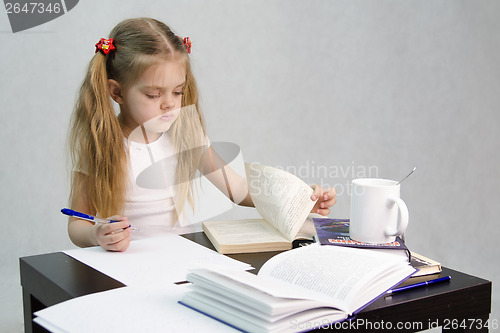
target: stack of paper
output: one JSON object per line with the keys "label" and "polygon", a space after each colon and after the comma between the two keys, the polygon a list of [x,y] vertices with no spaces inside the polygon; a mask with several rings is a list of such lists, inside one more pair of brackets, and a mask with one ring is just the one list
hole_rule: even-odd
{"label": "stack of paper", "polygon": [[161,237],[144,239],[132,242],[126,252],[109,252],[99,247],[63,251],[68,255],[121,282],[128,286],[72,299],[37,312],[34,321],[52,332],[130,332],[199,331],[229,332],[234,330],[229,327],[183,306],[178,303],[186,291],[187,285],[176,285],[175,282],[185,281],[188,270],[197,267],[217,267],[241,270],[249,270],[251,266],[220,254],[180,236],[169,235]]}
{"label": "stack of paper", "polygon": [[164,284],[185,281],[187,270],[201,265],[218,266],[244,270],[252,269],[250,265],[225,256],[183,237],[175,235],[167,235],[160,237],[143,239],[131,242],[130,247],[124,252],[109,252],[100,247],[95,247],[63,251],[68,255],[119,281],[128,286],[146,286],[159,283]]}
{"label": "stack of paper", "polygon": [[161,288],[157,286],[153,288],[141,287],[126,287],[76,298],[53,306],[35,313],[36,317],[34,321],[52,332],[70,332],[74,333],[85,332],[174,332],[234,332],[235,330],[230,327],[202,314],[192,310],[178,303],[187,289],[187,285],[166,284]]}

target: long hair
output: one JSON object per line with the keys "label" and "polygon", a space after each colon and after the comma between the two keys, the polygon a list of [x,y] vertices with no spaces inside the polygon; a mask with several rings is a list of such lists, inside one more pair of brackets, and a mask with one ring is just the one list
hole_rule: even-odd
{"label": "long hair", "polygon": [[[83,194],[99,215],[108,216],[123,213],[127,188],[127,153],[124,143],[124,138],[132,129],[123,128],[114,111],[108,87],[108,79],[116,80],[124,90],[134,83],[146,69],[157,63],[171,59],[175,55],[179,55],[185,59],[186,69],[186,81],[183,92],[182,106],[194,105],[195,114],[181,112],[171,129],[173,143],[179,153],[203,145],[205,136],[204,123],[198,104],[198,92],[191,68],[187,51],[180,38],[167,26],[161,22],[150,18],[138,18],[122,21],[111,32],[109,38],[113,38],[115,52],[105,55],[100,52],[96,53],[90,62],[85,79],[82,84],[72,119],[72,126],[69,139],[73,169],[71,199],[76,195],[75,189],[80,188],[85,190]],[[176,172],[177,186],[176,193],[178,202],[193,202],[192,187],[192,180],[199,164],[200,154],[195,153],[179,154],[179,161]],[[176,207],[178,213],[183,210],[183,203]]]}

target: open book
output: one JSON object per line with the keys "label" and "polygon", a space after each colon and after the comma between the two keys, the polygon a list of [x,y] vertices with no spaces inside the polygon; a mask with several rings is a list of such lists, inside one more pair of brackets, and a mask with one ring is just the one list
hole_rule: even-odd
{"label": "open book", "polygon": [[310,198],[313,192],[312,188],[299,178],[283,170],[259,164],[246,164],[246,172],[249,190],[251,196],[257,210],[263,219],[256,219],[221,221],[207,221],[202,224],[203,230],[218,252],[227,254],[232,253],[244,253],[285,250],[291,249],[293,240],[300,238],[312,238],[314,231],[305,234],[299,232],[315,203]]}
{"label": "open book", "polygon": [[195,269],[187,275],[187,279],[193,283],[189,292],[185,294],[180,303],[241,330],[252,332],[293,332],[309,330],[322,327],[331,323],[345,320],[353,316],[393,287],[406,279],[415,271],[404,257],[360,249],[329,246],[310,245],[278,254],[264,264],[257,275],[246,272],[204,268]]}

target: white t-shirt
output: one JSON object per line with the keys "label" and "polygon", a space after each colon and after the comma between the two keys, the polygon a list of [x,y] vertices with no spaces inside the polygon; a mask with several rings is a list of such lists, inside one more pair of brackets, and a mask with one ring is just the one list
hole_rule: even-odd
{"label": "white t-shirt", "polygon": [[[155,174],[163,179],[156,180],[165,184],[173,185],[175,180],[175,174],[177,163],[177,156],[174,148],[167,133],[163,133],[157,140],[149,144],[143,144],[126,140],[124,140],[129,152],[128,183],[128,189],[125,201],[124,216],[128,217],[130,223],[135,227],[140,229],[140,231],[131,233],[138,238],[151,236],[159,233],[170,232],[175,224],[175,211],[173,198],[174,194],[171,186],[157,186],[164,188],[156,189],[154,181],[150,175]],[[155,164],[158,165],[159,161],[163,162],[161,170],[162,174],[155,172],[141,174],[144,172],[151,171]]]}
{"label": "white t-shirt", "polygon": [[[174,189],[176,168],[178,163],[176,150],[172,143],[168,132],[164,132],[157,140],[148,144],[138,143],[124,139],[124,143],[129,155],[127,173],[127,182],[128,186],[125,201],[123,216],[127,217],[131,225],[141,231],[132,231],[132,239],[138,239],[156,236],[167,233],[182,234],[201,230],[201,224],[181,227],[178,222],[174,204],[175,189]],[[88,174],[87,170],[75,169],[75,172],[80,172],[84,174]],[[208,147],[211,142],[205,137]]]}
{"label": "white t-shirt", "polygon": [[201,230],[201,226],[194,226],[180,227],[177,220],[174,203],[175,190],[174,189],[176,168],[178,163],[176,150],[171,141],[169,133],[165,132],[156,141],[146,144],[125,140],[125,145],[129,152],[128,182],[129,186],[125,200],[124,215],[128,217],[130,224],[141,231],[132,231],[132,239],[136,239],[161,235],[167,233],[179,234]]}

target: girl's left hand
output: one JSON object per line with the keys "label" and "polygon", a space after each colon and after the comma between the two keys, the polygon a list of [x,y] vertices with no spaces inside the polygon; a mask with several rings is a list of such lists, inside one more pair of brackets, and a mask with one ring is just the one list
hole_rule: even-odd
{"label": "girl's left hand", "polygon": [[330,188],[324,189],[319,185],[311,185],[314,191],[310,200],[317,201],[310,213],[316,213],[321,215],[326,216],[331,212],[330,208],[336,203],[336,192],[335,188]]}

